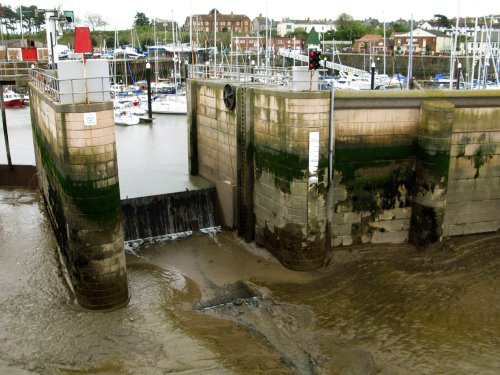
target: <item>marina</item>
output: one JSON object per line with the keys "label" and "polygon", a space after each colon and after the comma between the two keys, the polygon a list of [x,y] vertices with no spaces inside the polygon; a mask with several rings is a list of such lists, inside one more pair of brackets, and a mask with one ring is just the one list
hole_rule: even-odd
{"label": "marina", "polygon": [[436,13],[432,19],[387,21],[371,18],[360,21],[340,11],[335,21],[326,18],[332,4],[323,4],[322,18],[270,20],[266,11],[253,19],[240,12],[221,13],[218,1],[205,15],[192,8],[181,24],[173,14],[161,20],[156,5],[153,19],[138,11],[130,29],[110,31],[99,14],[81,15],[70,10],[18,6],[19,16],[8,6],[0,5],[5,24],[19,25],[20,39],[0,42],[3,135],[0,148],[0,373],[16,375],[135,374],[284,374],[297,375],[496,374],[500,372],[500,301],[498,291],[500,275],[500,15],[463,17],[460,6],[454,19]]}

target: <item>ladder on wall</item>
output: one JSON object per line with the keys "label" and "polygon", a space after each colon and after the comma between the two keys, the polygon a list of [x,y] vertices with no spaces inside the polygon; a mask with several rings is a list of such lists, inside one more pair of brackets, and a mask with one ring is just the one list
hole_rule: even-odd
{"label": "ladder on wall", "polygon": [[246,89],[240,86],[239,91],[239,95],[237,96],[238,104],[238,119],[239,124],[237,144],[238,146],[238,154],[237,158],[238,162],[237,176],[238,194],[238,235],[241,237],[246,238],[247,234],[247,222],[246,220],[248,207],[247,203],[246,188],[246,183],[245,168],[247,164],[247,160],[246,143],[247,139],[246,128],[246,106],[245,95]]}

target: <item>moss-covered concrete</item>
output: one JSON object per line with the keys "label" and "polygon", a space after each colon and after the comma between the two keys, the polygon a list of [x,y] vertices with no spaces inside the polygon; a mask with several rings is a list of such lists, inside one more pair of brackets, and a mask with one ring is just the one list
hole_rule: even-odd
{"label": "moss-covered concrete", "polygon": [[415,184],[416,195],[413,204],[409,240],[420,247],[440,240],[443,234],[443,227],[450,160],[451,141],[454,119],[455,107],[453,103],[440,100],[432,101],[428,100],[423,103],[421,109],[417,156],[417,174]]}
{"label": "moss-covered concrete", "polygon": [[[78,105],[69,107],[50,102],[44,94],[31,86],[32,103],[30,107],[36,160],[41,190],[50,220],[78,303],[85,308],[102,310],[120,307],[128,302],[128,286],[125,261],[118,178],[117,174],[115,146],[106,138],[100,139],[101,130],[95,131],[91,128],[77,132],[71,132],[69,126],[84,127],[76,121],[66,121],[67,109],[72,113],[82,113],[107,108],[109,103],[95,106]],[[106,117],[113,111],[106,109],[104,113],[98,112],[98,119],[102,119],[101,129],[115,126]],[[70,142],[86,145],[81,147],[68,147]],[[85,142],[79,141],[81,135],[86,135]],[[87,138],[95,133],[96,137]]]}
{"label": "moss-covered concrete", "polygon": [[[335,118],[336,116],[333,165],[334,173],[332,184],[328,188],[326,180],[330,105],[330,92],[312,91],[295,92],[279,87],[241,84],[247,104],[246,119],[252,123],[246,128],[254,138],[246,146],[245,155],[253,155],[256,196],[254,207],[259,243],[265,246],[290,268],[296,262],[308,263],[308,259],[326,259],[318,248],[328,251],[327,242],[323,242],[323,235],[332,235],[332,246],[371,241],[391,241],[390,231],[394,230],[393,240],[408,241],[409,226],[415,227],[412,240],[419,245],[434,242],[441,238],[452,150],[451,135],[463,137],[453,147],[453,157],[460,159],[460,168],[464,170],[464,160],[471,166],[466,172],[488,186],[495,184],[494,180],[482,181],[495,173],[492,169],[482,174],[494,154],[493,149],[498,149],[497,135],[500,104],[500,91],[452,91],[335,91]],[[203,112],[206,117],[214,116],[218,123],[217,131],[224,132],[224,122],[228,117],[223,108],[219,108],[220,93],[226,82],[199,81],[202,96],[207,97]],[[310,179],[308,168],[308,134],[311,130],[320,132],[318,180]],[[321,201],[331,193],[333,203],[328,205],[329,221],[323,219],[325,207]],[[490,134],[484,139],[476,139],[480,131]],[[476,134],[466,141],[471,131]],[[240,122],[237,108],[234,114]]]}

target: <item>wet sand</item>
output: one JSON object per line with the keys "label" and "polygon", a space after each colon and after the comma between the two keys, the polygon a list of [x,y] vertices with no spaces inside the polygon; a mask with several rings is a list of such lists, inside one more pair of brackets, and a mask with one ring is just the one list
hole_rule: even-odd
{"label": "wet sand", "polygon": [[57,257],[55,241],[37,193],[30,190],[0,190],[0,373],[77,374],[398,374],[500,374],[500,234],[454,238],[424,250],[418,250],[407,244],[395,246],[382,245],[334,249],[331,266],[316,272],[296,272],[285,269],[265,250],[243,242],[233,233],[199,234],[177,240],[143,244],[134,252],[127,255],[131,300],[126,308],[106,313],[89,312],[78,307],[64,281]]}

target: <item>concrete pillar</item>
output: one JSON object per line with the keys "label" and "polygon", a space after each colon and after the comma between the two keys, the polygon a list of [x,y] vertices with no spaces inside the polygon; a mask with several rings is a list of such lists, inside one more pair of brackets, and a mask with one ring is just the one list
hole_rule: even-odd
{"label": "concrete pillar", "polygon": [[412,243],[418,246],[424,246],[442,239],[443,232],[443,223],[447,191],[452,131],[454,119],[454,104],[446,101],[424,101],[421,106],[418,139],[416,169],[415,196],[413,204],[409,238]]}
{"label": "concrete pillar", "polygon": [[40,188],[59,247],[61,255],[78,302],[82,307],[99,310],[116,308],[125,305],[129,299],[124,249],[124,235],[123,235],[112,102],[64,105],[54,102],[32,84],[30,95],[30,106],[37,168]]}

